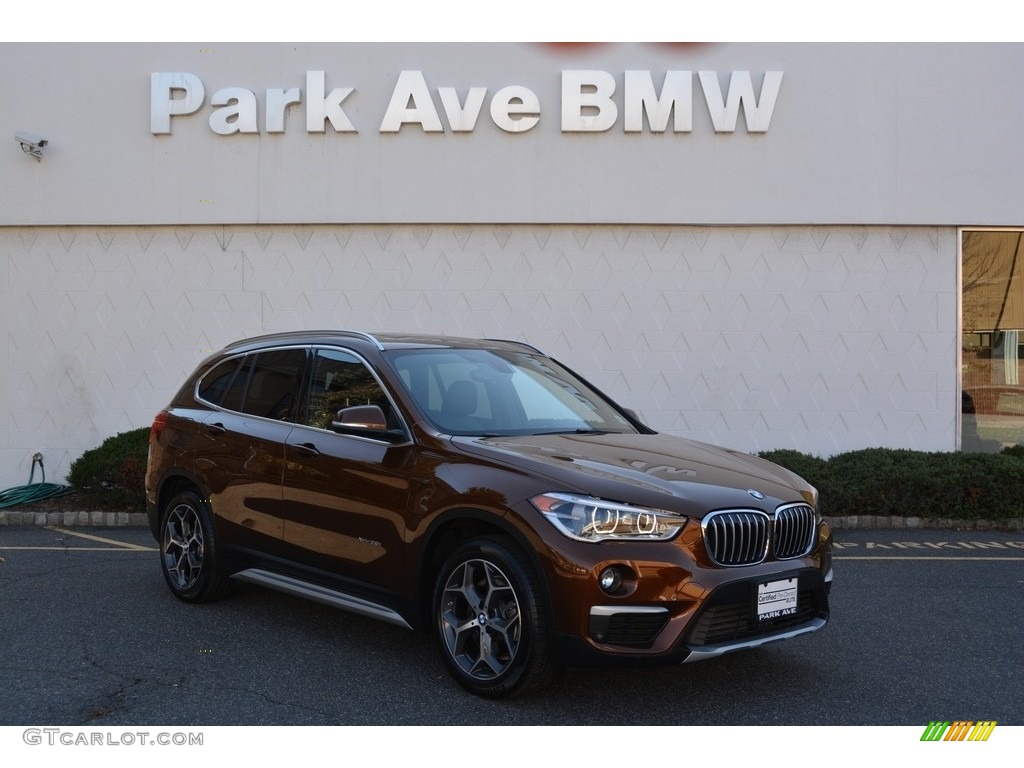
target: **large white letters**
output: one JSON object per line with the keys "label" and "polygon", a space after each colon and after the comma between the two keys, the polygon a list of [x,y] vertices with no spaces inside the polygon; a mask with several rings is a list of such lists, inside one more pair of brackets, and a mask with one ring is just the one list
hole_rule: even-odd
{"label": "large white letters", "polygon": [[769,71],[765,73],[761,89],[760,99],[755,98],[750,73],[746,71],[738,71],[731,74],[727,99],[723,100],[716,72],[700,71],[699,77],[715,131],[720,132],[734,132],[740,104],[742,104],[748,133],[765,133],[768,129],[783,76],[782,71]]}
{"label": "large white letters", "polygon": [[289,89],[268,89],[266,93],[266,129],[268,133],[282,133],[285,129],[285,114],[289,106],[301,103],[300,88],[294,87]]}
{"label": "large white letters", "polygon": [[440,87],[438,91],[450,126],[453,132],[472,132],[475,127],[487,89],[483,87],[476,87],[470,88],[465,104],[460,104],[455,87]]}
{"label": "large white letters", "polygon": [[[401,71],[379,129],[380,133],[398,133],[405,124],[418,124],[426,133],[441,133],[445,131],[423,74],[419,71]],[[522,86],[507,86],[496,92],[490,103],[490,115],[496,126],[507,132],[518,133],[528,131],[539,122],[540,101],[534,92]],[[472,132],[475,128],[488,88],[476,86],[469,89],[465,103],[460,103],[456,89],[451,87],[441,87],[437,89],[451,132]]]}
{"label": "large white letters", "polygon": [[[199,78],[193,74],[177,72],[167,72],[163,73],[151,73],[151,133],[156,134],[171,134],[171,116],[191,114],[199,110],[203,103],[205,92],[203,85]],[[173,97],[176,91],[184,93],[182,97],[178,98]]]}
{"label": "large white letters", "polygon": [[398,132],[404,123],[418,123],[425,132],[443,132],[440,118],[435,108],[423,75],[420,71],[403,71],[401,72],[379,130],[381,133]]}
{"label": "large white letters", "polygon": [[641,132],[643,128],[643,115],[646,111],[651,132],[661,133],[666,130],[670,114],[674,114],[673,132],[690,132],[692,128],[692,73],[688,71],[667,71],[660,96],[656,92],[650,71],[625,71],[624,104],[624,128],[626,132]]}
{"label": "large white letters", "polygon": [[[688,134],[693,131],[694,72],[667,70],[658,88],[655,77],[649,70],[626,70],[622,75],[622,95],[617,94],[616,76],[603,70],[566,70],[561,72],[561,133],[604,133],[619,125],[625,134],[662,133]],[[464,90],[449,86],[431,88],[420,70],[402,70],[399,75],[378,129],[381,134],[398,133],[406,126],[417,126],[425,134],[470,133],[476,131],[489,88],[475,85]],[[743,113],[747,134],[765,133],[769,129],[784,73],[780,71],[765,71],[757,94],[750,71],[731,71],[725,95],[718,72],[698,71],[697,76],[715,133],[735,133],[739,115]],[[345,111],[344,102],[356,91],[354,87],[334,87],[328,94],[324,70],[307,70],[305,95],[299,87],[266,89],[264,130],[269,134],[284,134],[289,108],[305,103],[305,130],[311,134],[326,134],[328,122],[336,135],[359,133]],[[193,115],[204,106],[206,89],[198,76],[184,72],[152,72],[151,77],[151,132],[155,135],[172,133],[172,117]],[[214,109],[208,120],[210,130],[219,135],[260,133],[260,106],[256,92],[243,87],[224,87],[215,91],[209,102]],[[488,103],[492,125],[507,133],[527,133],[541,122],[541,101],[534,91],[522,85],[509,85],[496,90]]]}
{"label": "large white letters", "polygon": [[521,86],[508,86],[498,91],[492,99],[490,110],[492,119],[498,127],[505,131],[515,133],[528,131],[538,123],[540,118],[540,102],[536,95],[528,89]]}
{"label": "large white letters", "polygon": [[257,106],[255,94],[245,88],[226,88],[217,91],[211,98],[211,105],[225,107],[213,112],[209,120],[210,127],[216,134],[227,135],[238,132],[243,133],[258,133],[257,120]]}
{"label": "large white letters", "polygon": [[615,81],[610,73],[597,70],[571,70],[562,72],[562,132],[600,132],[609,130],[617,120],[618,110],[611,98],[615,91]]}
{"label": "large white letters", "polygon": [[325,121],[329,121],[337,133],[357,131],[346,115],[342,107],[342,102],[353,92],[355,88],[335,88],[325,96],[325,75],[323,71],[308,71],[306,74],[307,86],[306,127],[308,133],[325,133]]}

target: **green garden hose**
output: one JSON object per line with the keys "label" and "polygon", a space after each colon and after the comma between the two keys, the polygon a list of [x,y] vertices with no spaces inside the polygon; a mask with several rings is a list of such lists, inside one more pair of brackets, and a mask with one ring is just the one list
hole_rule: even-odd
{"label": "green garden hose", "polygon": [[[32,467],[30,473],[29,484],[15,487],[0,492],[0,508],[29,504],[47,499],[59,497],[70,493],[74,490],[69,486],[45,482],[45,471],[42,454],[36,453],[33,457]],[[38,462],[41,472],[41,482],[33,483],[35,467]]]}

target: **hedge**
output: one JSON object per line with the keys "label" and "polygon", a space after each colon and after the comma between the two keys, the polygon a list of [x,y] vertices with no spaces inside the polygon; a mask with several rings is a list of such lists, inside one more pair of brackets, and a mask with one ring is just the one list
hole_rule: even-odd
{"label": "hedge", "polygon": [[148,453],[149,426],[117,434],[107,439],[98,447],[86,451],[70,465],[68,480],[71,486],[92,504],[108,508],[113,507],[129,508],[139,511],[145,510],[145,476]]}
{"label": "hedge", "polygon": [[[839,454],[827,459],[787,449],[760,452],[759,456],[799,474],[819,490],[821,514],[833,517],[868,515],[993,521],[1024,518],[1024,446],[1017,445],[996,454],[923,452],[898,449],[872,448]],[[147,457],[149,427],[117,434],[71,463],[68,482],[91,502],[103,506],[145,510],[144,483]]]}
{"label": "hedge", "polygon": [[925,452],[896,449],[873,448],[844,453],[825,459],[790,450],[765,451],[757,454],[799,474],[818,489],[822,514],[833,517],[869,515],[972,520],[1005,520],[1024,517],[1024,446],[1013,446],[998,454]]}

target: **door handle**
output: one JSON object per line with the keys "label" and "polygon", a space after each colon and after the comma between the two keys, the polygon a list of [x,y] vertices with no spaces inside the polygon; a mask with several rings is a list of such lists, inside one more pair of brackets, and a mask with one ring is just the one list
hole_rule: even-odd
{"label": "door handle", "polygon": [[320,455],[320,451],[316,448],[314,444],[306,442],[308,443],[294,444],[289,445],[299,453],[308,456],[316,456]]}
{"label": "door handle", "polygon": [[213,435],[219,435],[224,433],[227,431],[222,423],[217,422],[217,423],[206,424],[206,430],[208,434]]}

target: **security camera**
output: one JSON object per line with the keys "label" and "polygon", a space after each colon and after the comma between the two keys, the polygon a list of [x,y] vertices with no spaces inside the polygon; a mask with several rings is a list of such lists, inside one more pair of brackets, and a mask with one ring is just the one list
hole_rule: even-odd
{"label": "security camera", "polygon": [[27,131],[17,131],[15,137],[24,152],[40,160],[42,156],[42,150],[49,142],[40,136]]}

